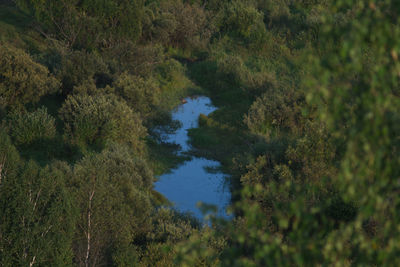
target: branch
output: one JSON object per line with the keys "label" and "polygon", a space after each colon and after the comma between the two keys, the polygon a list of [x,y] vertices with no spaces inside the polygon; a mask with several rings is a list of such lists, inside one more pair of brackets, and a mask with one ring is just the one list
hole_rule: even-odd
{"label": "branch", "polygon": [[31,267],[35,264],[36,259],[36,255],[35,255],[29,265]]}

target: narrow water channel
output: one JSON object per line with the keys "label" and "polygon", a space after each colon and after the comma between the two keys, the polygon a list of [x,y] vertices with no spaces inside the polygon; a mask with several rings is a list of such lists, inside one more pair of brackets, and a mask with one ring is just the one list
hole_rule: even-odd
{"label": "narrow water channel", "polygon": [[[203,215],[198,206],[199,203],[203,203],[213,205],[218,208],[218,216],[227,217],[226,208],[230,202],[230,195],[229,188],[224,185],[225,176],[222,172],[208,171],[206,170],[216,170],[220,166],[219,162],[193,156],[191,159],[170,172],[159,177],[159,179],[155,184],[155,189],[171,201],[178,210],[191,213],[198,218],[202,219]],[[164,141],[179,144],[181,148],[180,153],[184,153],[190,151],[191,147],[188,143],[189,139],[187,132],[188,129],[198,127],[198,119],[200,114],[208,115],[217,109],[211,103],[210,98],[203,96],[192,98],[186,98],[186,103],[179,106],[172,114],[173,119],[179,121],[182,127],[172,134],[163,134]]]}

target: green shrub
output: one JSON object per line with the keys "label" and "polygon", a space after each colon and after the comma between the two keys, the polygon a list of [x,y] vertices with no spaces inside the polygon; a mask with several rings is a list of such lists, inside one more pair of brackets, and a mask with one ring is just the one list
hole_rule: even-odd
{"label": "green shrub", "polygon": [[113,71],[118,74],[122,74],[126,71],[133,75],[139,75],[137,76],[147,77],[151,76],[160,63],[164,62],[166,57],[164,49],[161,45],[155,44],[151,44],[142,45],[127,41],[121,43],[117,46],[107,50],[105,52],[103,55],[108,59],[108,63]]}
{"label": "green shrub", "polygon": [[48,46],[46,50],[36,56],[37,60],[42,64],[48,67],[51,73],[55,75],[57,79],[62,82],[62,91],[64,95],[68,94],[72,91],[74,87],[79,86],[88,80],[94,81],[96,87],[103,88],[112,83],[112,76],[106,63],[103,57],[96,53],[83,50],[72,50],[60,42],[55,42],[50,46]]}
{"label": "green shrub", "polygon": [[214,32],[214,25],[209,21],[213,19],[210,13],[204,10],[204,8],[197,4],[190,5],[180,0],[176,1],[162,1],[158,4],[153,3],[147,6],[148,11],[144,21],[143,32],[143,37],[149,40],[159,42],[167,46],[172,46],[187,49],[204,49],[208,43],[210,38]]}
{"label": "green shrub", "polygon": [[134,76],[127,73],[123,73],[115,82],[113,85],[115,88],[117,93],[123,97],[126,101],[133,111],[140,113],[143,117],[147,117],[152,111],[154,106],[160,103],[160,89],[158,83],[152,78],[145,79],[139,76]]}
{"label": "green shrub", "polygon": [[176,105],[179,98],[186,96],[185,95],[185,90],[190,84],[190,80],[186,77],[185,72],[185,68],[178,60],[170,59],[166,60],[159,65],[156,70],[157,72],[155,77],[160,81],[161,93],[161,98],[160,107],[168,109]]}
{"label": "green shrub", "polygon": [[[258,63],[245,58],[238,54],[229,54],[224,52],[220,53],[217,52],[216,56],[217,66],[217,78],[218,82],[224,82],[230,86],[234,86],[238,88],[242,88],[254,95],[258,95],[267,89],[276,87],[278,83],[275,73],[267,70],[263,67],[258,66]],[[250,61],[250,65],[247,61]]]}
{"label": "green shrub", "polygon": [[80,85],[87,80],[94,80],[96,86],[102,84],[96,80],[96,77],[107,76],[109,72],[107,66],[104,62],[103,59],[96,54],[83,51],[75,51],[71,52],[65,51],[60,51],[62,59],[61,63],[56,71],[57,77],[62,81],[63,93],[66,94],[70,93],[74,87]]}
{"label": "green shrub", "polygon": [[252,132],[266,136],[267,138],[290,132],[293,133],[300,133],[304,127],[303,123],[304,119],[301,112],[304,104],[304,95],[299,91],[287,89],[283,90],[275,90],[277,89],[269,91],[257,99],[250,108],[247,115],[244,116],[244,122]]}
{"label": "green shrub", "polygon": [[219,77],[228,83],[233,84],[238,86],[242,86],[244,84],[248,71],[241,56],[237,55],[229,55],[224,53],[217,61],[218,71]]}
{"label": "green shrub", "polygon": [[8,45],[0,44],[0,106],[7,107],[17,107],[25,104],[38,102],[42,96],[56,92],[60,89],[60,84],[49,72],[47,68],[33,61],[31,57],[22,50]]}
{"label": "green shrub", "polygon": [[107,142],[112,141],[120,143],[128,143],[134,151],[140,154],[144,153],[144,146],[142,140],[146,134],[146,130],[143,126],[139,115],[131,110],[124,100],[120,100],[114,95],[97,95],[93,96],[83,95],[74,95],[68,97],[60,110],[60,118],[64,121],[66,138],[72,142],[84,148],[88,145],[104,146]]}
{"label": "green shrub", "polygon": [[273,22],[278,22],[284,18],[288,19],[291,15],[290,10],[290,5],[288,1],[274,0],[266,0],[262,1],[258,0],[258,5],[260,9],[262,9],[266,17],[270,24]]}
{"label": "green shrub", "polygon": [[143,10],[143,1],[125,0],[106,0],[62,1],[42,0],[44,1],[26,0],[15,0],[17,6],[28,13],[34,15],[48,33],[55,35],[58,39],[63,41],[70,47],[90,49],[95,49],[99,47],[109,47],[114,45],[123,39],[136,40],[140,37],[141,31],[141,25]]}
{"label": "green shrub", "polygon": [[84,81],[80,84],[76,86],[74,86],[72,93],[76,95],[90,95],[92,96],[98,94],[111,94],[115,92],[115,88],[108,86],[108,85],[103,88],[98,88],[96,85],[95,81],[93,79],[89,79]]}
{"label": "green shrub", "polygon": [[230,3],[225,7],[222,25],[222,30],[223,30],[238,38],[239,40],[243,40],[248,43],[257,42],[262,42],[266,35],[266,30],[265,25],[263,20],[264,14],[259,11],[252,5],[250,1],[243,1],[235,0]]}
{"label": "green shrub", "polygon": [[46,108],[43,107],[33,112],[23,113],[19,113],[15,112],[10,114],[7,119],[9,132],[16,145],[26,144],[30,144],[34,142],[42,140],[43,141],[54,138],[56,134],[55,120],[52,116],[48,114]]}

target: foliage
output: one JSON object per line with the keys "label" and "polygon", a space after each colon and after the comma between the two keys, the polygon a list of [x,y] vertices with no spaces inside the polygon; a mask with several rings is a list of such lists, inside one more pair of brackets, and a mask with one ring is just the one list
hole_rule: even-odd
{"label": "foliage", "polygon": [[160,105],[159,105],[161,109],[168,110],[174,107],[178,104],[180,99],[184,97],[187,92],[188,87],[192,85],[190,80],[185,76],[185,68],[178,60],[170,59],[166,60],[157,66],[156,71],[156,79],[159,80],[160,86],[161,88]]}
{"label": "foliage", "polygon": [[96,87],[96,82],[92,79],[83,81],[80,85],[78,85],[73,87],[72,93],[75,95],[83,95],[81,96],[89,95],[93,96],[99,94],[103,94],[108,95],[114,93],[115,93],[115,89],[107,85],[105,88],[100,88]]}
{"label": "foliage", "polygon": [[16,0],[17,5],[23,10],[34,15],[43,25],[49,33],[66,42],[69,47],[76,47],[93,49],[99,46],[112,46],[122,39],[135,40],[141,35],[141,24],[143,9],[143,1],[139,0],[135,1],[131,0],[112,0],[102,1],[96,0],[74,1],[54,1],[48,0],[44,1],[24,0]]}
{"label": "foliage", "polygon": [[[400,101],[398,96],[400,64],[398,60],[400,31],[398,18],[392,14],[400,11],[398,1],[371,1],[367,3],[356,1],[333,3],[331,9],[343,17],[338,25],[338,17],[329,16],[321,37],[321,44],[329,48],[321,58],[314,58],[315,68],[309,86],[315,85],[313,94],[309,93],[308,98],[319,105],[321,118],[325,120],[331,133],[343,140],[340,169],[337,177],[343,197],[346,201],[356,201],[360,208],[355,220],[327,238],[331,245],[324,246],[324,254],[331,259],[338,258],[338,262],[344,262],[350,259],[357,264],[392,265],[398,260],[399,219],[397,210],[399,203],[396,181],[399,176],[398,126]],[[378,226],[376,232],[363,231],[370,222]],[[346,249],[344,244],[351,242],[351,249]],[[335,40],[339,40],[339,44],[335,46],[330,45]],[[317,76],[319,81],[315,83]]]}
{"label": "foliage", "polygon": [[138,76],[134,76],[124,73],[117,79],[113,85],[116,89],[115,88],[116,92],[124,98],[133,111],[140,113],[145,119],[160,102],[160,89],[157,83],[153,78],[145,79]]}
{"label": "foliage", "polygon": [[152,186],[153,178],[152,173],[144,161],[132,156],[126,147],[114,145],[100,153],[84,157],[80,162],[75,165],[70,182],[80,211],[74,247],[75,255],[75,261],[79,264],[93,266],[99,264],[111,264],[111,261],[120,262],[131,252],[134,257],[136,248],[133,244],[134,240],[139,239],[146,233],[150,223],[148,219],[151,209],[149,190]]}
{"label": "foliage", "polygon": [[254,102],[250,108],[248,114],[244,116],[244,121],[252,132],[263,135],[268,138],[275,136],[281,136],[288,132],[291,132],[298,135],[304,126],[304,119],[301,112],[304,105],[305,98],[301,91],[297,91],[288,89],[275,89],[268,91],[258,98]]}
{"label": "foliage", "polygon": [[17,172],[12,172],[3,173],[0,188],[0,204],[2,212],[0,227],[1,236],[0,245],[1,265],[5,266],[22,265],[44,265],[65,266],[72,265],[72,255],[71,246],[74,229],[74,211],[71,198],[63,183],[63,177],[61,173],[48,167],[40,168],[33,162],[19,164]]}
{"label": "foliage", "polygon": [[192,235],[198,232],[200,228],[200,223],[189,215],[182,214],[180,212],[165,208],[159,208],[152,216],[152,228],[148,233],[147,238],[149,242],[145,249],[142,253],[142,257],[140,262],[140,266],[169,266],[174,265],[175,256],[176,256],[175,244],[190,237]]}
{"label": "foliage", "polygon": [[143,35],[147,40],[160,42],[165,45],[170,45],[187,49],[204,49],[214,31],[213,26],[208,20],[212,19],[211,15],[197,4],[190,5],[181,0],[175,0],[171,1],[161,1],[153,2],[147,6],[147,15],[145,21],[144,19]]}
{"label": "foliage", "polygon": [[223,18],[221,24],[222,31],[228,32],[239,39],[239,40],[251,43],[255,43],[262,42],[266,35],[266,30],[265,25],[263,21],[263,13],[257,10],[252,3],[252,1],[239,1],[235,0],[226,5],[223,12],[224,12]]}
{"label": "foliage", "polygon": [[146,134],[146,129],[142,126],[142,122],[138,114],[133,112],[125,102],[112,95],[99,95],[93,96],[77,95],[75,96],[69,96],[63,105],[60,111],[60,115],[65,125],[65,137],[74,143],[84,148],[89,145],[103,146],[108,142],[126,143],[139,155],[143,155],[144,151],[143,140]]}
{"label": "foliage", "polygon": [[[111,0],[57,1],[16,0],[17,5],[25,14],[9,4],[0,15],[0,39],[11,44],[0,44],[0,116],[3,121],[0,137],[0,265],[9,266],[19,265],[152,266],[326,266],[395,266],[399,260],[399,199],[398,195],[399,159],[399,90],[400,4],[393,0],[347,1],[229,0]],[[168,113],[184,97],[194,92],[206,93],[219,109],[208,116],[200,115],[198,128],[189,130],[194,154],[218,160],[230,178],[234,218],[229,221],[214,219],[211,227],[202,226],[193,218],[177,211],[157,206],[167,202],[153,187],[153,172],[159,173],[180,163],[185,156],[175,154],[177,146],[160,143],[153,127],[175,128]],[[31,156],[33,150],[47,158],[32,157],[42,165],[22,160]],[[37,103],[44,96],[57,92],[61,85],[63,94]],[[51,162],[60,155],[69,162]],[[56,125],[63,134],[65,145],[57,134]]]}
{"label": "foliage", "polygon": [[0,44],[0,105],[6,107],[19,107],[25,104],[38,102],[43,95],[57,92],[60,86],[58,81],[50,74],[47,68],[33,61],[31,57],[22,50],[11,46],[10,45]]}
{"label": "foliage", "polygon": [[0,175],[2,179],[6,174],[10,175],[14,175],[15,172],[17,172],[19,164],[20,164],[20,156],[16,148],[12,143],[11,139],[5,130],[6,129],[0,129]]}
{"label": "foliage", "polygon": [[79,86],[88,81],[94,81],[97,87],[103,88],[112,83],[111,75],[108,67],[104,59],[97,54],[88,52],[83,50],[72,50],[59,43],[55,43],[53,47],[52,45],[39,55],[37,57],[39,62],[40,62],[48,67],[51,73],[55,75],[57,79],[61,81],[62,89],[62,93],[65,95],[70,94],[74,87]]}
{"label": "foliage", "polygon": [[164,49],[162,46],[155,44],[142,45],[131,42],[123,42],[117,46],[106,51],[104,57],[108,59],[110,66],[116,73],[121,74],[127,72],[130,74],[143,77],[148,77],[152,75],[157,67],[167,59]]}
{"label": "foliage", "polygon": [[16,145],[27,144],[37,141],[45,142],[49,139],[54,138],[56,134],[55,119],[47,113],[47,109],[43,107],[33,112],[23,113],[19,113],[15,112],[10,114],[7,119],[9,132],[13,140]]}
{"label": "foliage", "polygon": [[100,57],[95,54],[82,51],[74,51],[70,52],[66,51],[61,51],[60,55],[61,59],[60,65],[58,67],[55,71],[56,74],[62,82],[63,92],[65,94],[70,93],[73,87],[81,85],[84,81],[93,79],[98,87],[104,87],[109,82],[105,81],[101,81],[104,76],[106,81],[108,74],[108,70],[106,65]]}
{"label": "foliage", "polygon": [[[399,175],[398,134],[398,75],[398,18],[393,15],[400,6],[394,1],[341,1],[337,2],[331,1],[324,12],[319,40],[312,49],[307,50],[312,59],[303,63],[305,102],[303,93],[284,94],[287,90],[267,98],[268,94],[256,101],[245,120],[253,131],[262,135],[270,131],[274,122],[280,127],[289,128],[292,135],[284,156],[277,157],[277,152],[265,150],[265,154],[249,165],[241,180],[243,187],[241,198],[236,204],[238,220],[227,224],[225,235],[229,237],[229,247],[225,248],[220,257],[221,265],[254,266],[321,265],[354,266],[377,265],[393,266],[398,262],[398,217],[396,213],[398,198],[395,184]],[[285,141],[285,134],[279,131],[268,143]],[[205,253],[211,247],[201,247],[205,242],[195,248]],[[192,262],[193,256],[183,260],[182,265]],[[196,240],[191,242],[185,247],[190,247],[200,242]],[[287,9],[283,14],[290,19],[290,13]],[[279,116],[285,116],[282,120],[276,120]],[[215,255],[215,251],[211,250],[210,255]],[[212,236],[220,236],[217,232]]]}

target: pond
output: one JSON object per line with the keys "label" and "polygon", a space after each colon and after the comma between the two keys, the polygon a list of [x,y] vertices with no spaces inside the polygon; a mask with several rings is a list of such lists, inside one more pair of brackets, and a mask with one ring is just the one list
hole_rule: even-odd
{"label": "pond", "polygon": [[[230,203],[231,198],[229,189],[225,184],[226,175],[219,171],[220,163],[216,161],[198,157],[192,156],[191,159],[185,162],[176,169],[171,170],[171,172],[160,176],[158,180],[155,184],[155,189],[162,194],[173,203],[175,208],[180,211],[189,212],[199,219],[203,219],[203,214],[200,209],[198,204],[202,203],[215,206],[218,210],[217,215],[223,217],[229,218],[226,212],[226,208]],[[181,122],[181,127],[172,134],[162,134],[164,141],[179,144],[181,148],[179,152],[180,154],[188,152],[192,149],[188,143],[189,139],[187,129],[198,127],[198,119],[200,114],[208,115],[216,110],[208,97],[202,96],[184,99],[186,103],[179,106],[172,114],[172,118]]]}

